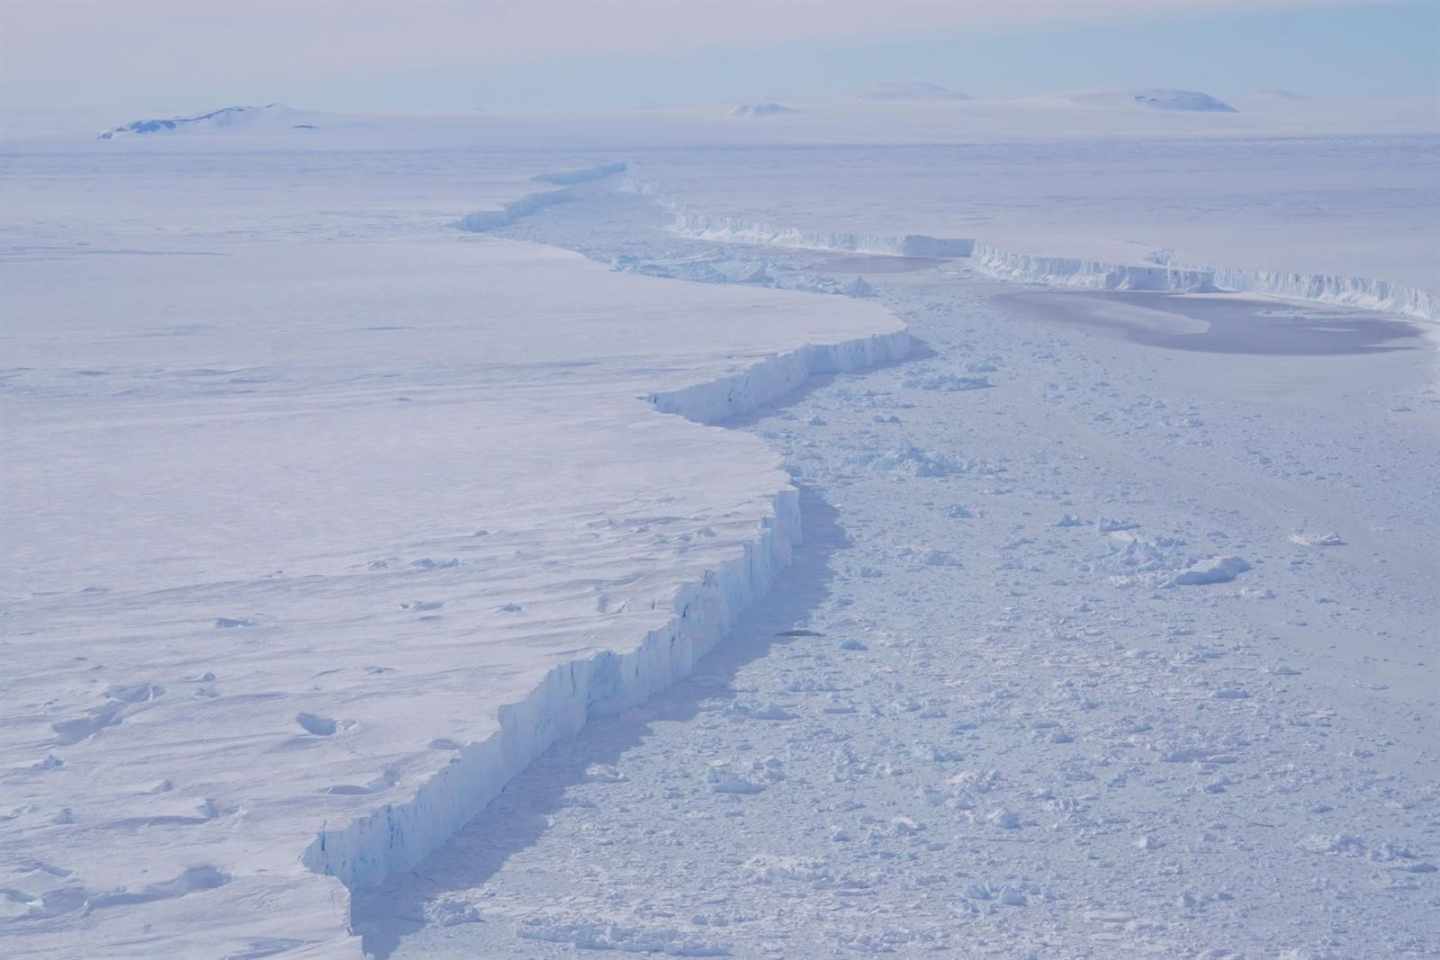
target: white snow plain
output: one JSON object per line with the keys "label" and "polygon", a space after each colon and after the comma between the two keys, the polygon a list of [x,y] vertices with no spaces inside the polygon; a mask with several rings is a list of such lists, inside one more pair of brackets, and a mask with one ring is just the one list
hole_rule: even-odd
{"label": "white snow plain", "polygon": [[[1432,352],[1409,325],[1330,308],[1203,298],[1055,301],[997,280],[985,247],[1099,264],[1096,270],[1014,269],[1025,281],[1225,259],[1198,288],[1259,273],[1341,276],[1339,300],[1429,316],[1434,262],[1433,137],[1265,139],[1240,115],[1073,107],[1060,140],[821,149],[848,121],[814,107],[741,126],[690,115],[584,129],[509,126],[504,147],[484,124],[370,121],[17,146],[2,193],[5,480],[0,751],[0,949],[8,956],[567,956],[581,948],[742,957],[986,951],[997,955],[1422,956],[1436,944],[1434,688],[1437,411]],[[877,114],[913,139],[995,105],[958,101]],[[743,431],[702,426],[760,413],[822,373],[843,376]],[[867,378],[843,377],[914,354],[909,324],[936,354]],[[697,681],[630,711],[693,668],[739,622]],[[619,715],[555,750],[473,821],[544,750],[606,715]],[[763,603],[800,541],[802,522],[815,542]],[[1249,322],[1284,327],[1277,344],[1245,337]],[[1314,210],[1314,231],[1294,230],[1295,210]]]}
{"label": "white snow plain", "polygon": [[342,885],[363,885],[416,862],[478,812],[510,775],[590,715],[631,705],[689,668],[768,582],[799,536],[789,481],[761,441],[659,414],[655,407],[713,421],[783,395],[814,372],[872,365],[905,355],[909,339],[889,312],[868,303],[742,288],[714,290],[613,273],[572,253],[446,230],[429,239],[185,241],[166,248],[89,249],[84,242],[12,251],[5,264],[6,360],[5,636],[4,823],[0,824],[7,956],[245,955],[286,944],[303,956],[354,953]]}

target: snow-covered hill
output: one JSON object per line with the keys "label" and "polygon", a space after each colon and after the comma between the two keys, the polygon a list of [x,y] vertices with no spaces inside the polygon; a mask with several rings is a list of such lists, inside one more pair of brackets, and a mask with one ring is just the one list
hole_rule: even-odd
{"label": "snow-covered hill", "polygon": [[1075,94],[1070,97],[1071,102],[1092,107],[1140,107],[1158,110],[1207,113],[1238,113],[1233,106],[1207,93],[1189,90],[1166,88],[1146,88],[1133,90],[1112,90],[1090,91]]}
{"label": "snow-covered hill", "polygon": [[1237,112],[1235,108],[1221,100],[1203,92],[1173,89],[1154,88],[1136,91],[1131,94],[1133,100],[1137,104],[1155,109],[1231,113]]}
{"label": "snow-covered hill", "polygon": [[142,119],[104,131],[98,135],[98,139],[105,140],[141,136],[237,129],[284,129],[309,130],[317,127],[313,116],[282,105],[273,103],[259,106],[229,106],[198,115]]}

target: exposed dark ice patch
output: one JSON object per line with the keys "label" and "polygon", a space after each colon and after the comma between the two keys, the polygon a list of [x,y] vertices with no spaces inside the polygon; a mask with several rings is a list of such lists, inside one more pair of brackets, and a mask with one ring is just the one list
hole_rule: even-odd
{"label": "exposed dark ice patch", "polygon": [[296,722],[309,733],[319,736],[330,736],[336,733],[337,727],[336,721],[331,718],[307,712],[302,712],[296,715]]}
{"label": "exposed dark ice patch", "polygon": [[[1003,294],[996,299],[1018,307],[1036,319],[1079,324],[1114,331],[1134,342],[1170,349],[1226,354],[1317,356],[1375,353],[1414,348],[1411,342],[1423,335],[1415,324],[1394,316],[1360,309],[1225,297],[1195,296],[1154,292],[1046,291]],[[1163,331],[1131,322],[1122,312],[1108,312],[1106,303],[1136,306],[1175,317],[1178,327],[1197,320],[1207,326],[1200,332]]]}

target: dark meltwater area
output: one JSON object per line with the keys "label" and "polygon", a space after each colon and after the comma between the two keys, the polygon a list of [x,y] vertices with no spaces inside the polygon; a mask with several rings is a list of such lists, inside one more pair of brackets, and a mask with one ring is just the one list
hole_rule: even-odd
{"label": "dark meltwater area", "polygon": [[1229,354],[1320,356],[1375,353],[1414,348],[1423,332],[1415,325],[1395,316],[1365,310],[1268,300],[1146,292],[1078,291],[1028,291],[1001,296],[1005,301],[1037,319],[1107,328],[1134,342],[1171,349]]}

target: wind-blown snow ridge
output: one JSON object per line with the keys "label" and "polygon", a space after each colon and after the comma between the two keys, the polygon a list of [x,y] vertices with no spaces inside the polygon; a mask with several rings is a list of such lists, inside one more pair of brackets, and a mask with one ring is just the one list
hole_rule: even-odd
{"label": "wind-blown snow ridge", "polygon": [[[395,872],[415,867],[483,809],[511,779],[555,743],[578,732],[590,718],[612,714],[638,704],[691,672],[696,662],[721,641],[743,611],[767,592],[802,538],[797,490],[789,485],[772,496],[770,516],[763,519],[742,553],[676,590],[669,622],[650,632],[631,651],[607,652],[553,669],[523,701],[498,707],[499,731],[487,739],[464,747],[446,768],[422,785],[410,801],[388,805],[347,825],[322,831],[302,854],[302,861],[311,871],[336,877],[348,890],[370,888]],[[913,347],[909,333],[899,331],[827,345],[811,345],[768,358],[735,375],[645,398],[660,412],[678,414],[703,425],[717,424],[776,401],[818,374],[856,371],[903,359]]]}

